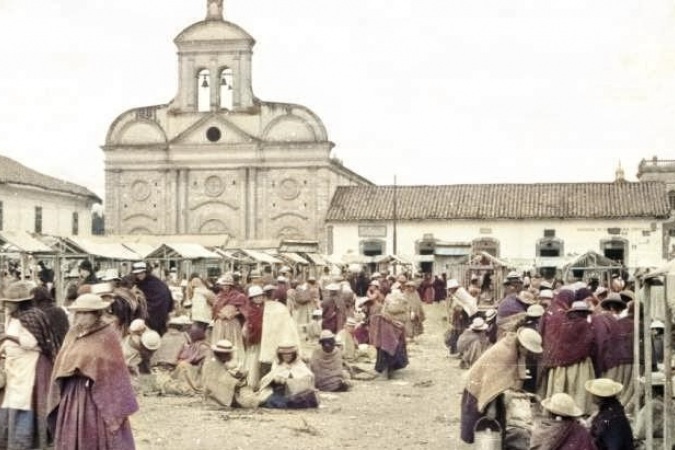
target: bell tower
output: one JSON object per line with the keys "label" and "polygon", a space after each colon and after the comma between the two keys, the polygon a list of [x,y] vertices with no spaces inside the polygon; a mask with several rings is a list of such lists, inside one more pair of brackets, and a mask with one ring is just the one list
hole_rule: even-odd
{"label": "bell tower", "polygon": [[195,23],[184,30],[173,40],[178,48],[179,72],[179,90],[171,105],[172,111],[176,113],[231,111],[247,110],[254,105],[254,96],[252,90],[251,67],[252,51],[255,41],[247,32],[237,25],[225,20],[223,0],[207,0],[206,20]]}

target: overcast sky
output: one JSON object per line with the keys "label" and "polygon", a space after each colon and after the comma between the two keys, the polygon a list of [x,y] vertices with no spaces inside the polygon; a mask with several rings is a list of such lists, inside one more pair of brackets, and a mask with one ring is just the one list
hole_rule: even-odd
{"label": "overcast sky", "polygon": [[[353,170],[379,184],[391,184],[396,173],[399,184],[447,184],[460,183],[612,181],[619,161],[633,181],[641,158],[675,158],[675,6],[667,0],[340,0],[225,0],[226,19],[240,25],[254,37],[253,82],[255,95],[264,100],[305,104],[321,117],[335,146],[334,154]],[[177,90],[177,57],[173,39],[182,29],[206,16],[206,0],[61,0],[50,2],[0,0],[0,153],[37,170],[82,184],[103,196],[103,144],[110,122],[129,108],[170,102]]]}

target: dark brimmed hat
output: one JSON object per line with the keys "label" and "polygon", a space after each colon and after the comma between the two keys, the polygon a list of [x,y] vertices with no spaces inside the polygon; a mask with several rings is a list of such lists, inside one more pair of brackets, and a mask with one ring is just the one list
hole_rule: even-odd
{"label": "dark brimmed hat", "polygon": [[81,261],[78,266],[79,269],[86,270],[90,272],[93,272],[93,266],[91,262],[87,259]]}
{"label": "dark brimmed hat", "polygon": [[608,310],[613,306],[617,307],[622,310],[628,307],[619,294],[614,292],[610,292],[605,299],[600,302],[600,308]]}
{"label": "dark brimmed hat", "polygon": [[217,343],[211,347],[212,351],[215,353],[231,353],[234,351],[234,347],[232,343],[228,340],[224,339],[217,341]]}

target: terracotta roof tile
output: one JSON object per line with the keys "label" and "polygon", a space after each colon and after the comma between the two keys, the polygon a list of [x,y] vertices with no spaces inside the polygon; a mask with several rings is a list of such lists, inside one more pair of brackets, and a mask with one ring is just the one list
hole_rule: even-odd
{"label": "terracotta roof tile", "polygon": [[604,219],[636,217],[667,218],[670,212],[666,184],[658,182],[618,182],[612,183],[496,184],[421,186],[339,186],[332,199],[326,221],[389,220],[394,219],[394,192],[396,192],[396,217],[401,220],[492,219],[583,219]]}

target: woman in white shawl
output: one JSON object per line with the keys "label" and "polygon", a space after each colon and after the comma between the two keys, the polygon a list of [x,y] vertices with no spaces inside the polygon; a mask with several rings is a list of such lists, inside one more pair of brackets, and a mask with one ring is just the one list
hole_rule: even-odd
{"label": "woman in white shawl", "polygon": [[260,392],[261,406],[271,408],[291,409],[312,408],[318,407],[318,400],[314,386],[314,375],[304,362],[298,356],[298,346],[293,343],[282,343],[277,348],[277,358],[270,372],[261,379],[260,386]]}

